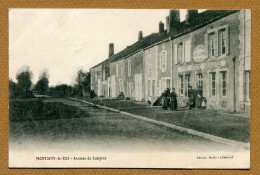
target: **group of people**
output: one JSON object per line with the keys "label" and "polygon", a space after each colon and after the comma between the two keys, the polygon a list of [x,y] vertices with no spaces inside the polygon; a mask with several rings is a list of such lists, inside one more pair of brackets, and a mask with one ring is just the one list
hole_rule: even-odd
{"label": "group of people", "polygon": [[[197,87],[199,88],[197,90],[191,88],[193,87],[189,86],[188,95],[188,103],[189,109],[194,108],[192,107],[202,108],[206,108],[206,99],[207,98],[203,97],[203,92],[201,87]],[[162,108],[166,110],[169,108],[174,111],[177,109],[177,98],[178,96],[176,92],[175,93],[175,88],[172,88],[171,92],[169,88],[168,88],[162,93],[161,98],[161,102]]]}
{"label": "group of people", "polygon": [[206,99],[207,98],[203,97],[203,92],[201,87],[199,86],[197,90],[196,89],[192,89],[192,86],[189,86],[188,94],[189,100],[189,109],[193,108],[194,107],[201,108],[205,108],[206,106]]}
{"label": "group of people", "polygon": [[177,109],[177,98],[178,96],[176,92],[175,91],[175,87],[174,89],[173,87],[171,92],[169,88],[168,88],[162,93],[161,100],[162,108],[166,110],[167,109],[169,108],[174,111],[175,110]]}

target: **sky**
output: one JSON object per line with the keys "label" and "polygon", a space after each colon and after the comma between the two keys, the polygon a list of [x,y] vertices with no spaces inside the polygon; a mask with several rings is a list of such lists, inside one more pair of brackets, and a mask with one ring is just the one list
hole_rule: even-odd
{"label": "sky", "polygon": [[[74,85],[77,72],[80,68],[85,71],[104,60],[108,58],[108,51],[109,43],[114,43],[116,53],[137,41],[138,37],[138,32],[142,31],[144,37],[152,33],[158,32],[158,26],[160,21],[165,22],[166,17],[169,13],[169,10],[151,10],[147,9],[143,10],[129,9],[11,9],[9,12],[9,77],[16,82],[16,74],[21,67],[28,65],[33,73],[33,83],[36,83],[42,70],[48,70],[50,76],[49,79],[51,86],[64,83]],[[186,9],[180,10],[181,21],[185,19]]]}

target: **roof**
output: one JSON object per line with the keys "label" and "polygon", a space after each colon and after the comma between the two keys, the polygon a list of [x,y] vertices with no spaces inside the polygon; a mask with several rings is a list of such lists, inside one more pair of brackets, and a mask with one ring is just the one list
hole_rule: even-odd
{"label": "roof", "polygon": [[180,23],[179,30],[179,32],[174,35],[170,36],[173,38],[175,38],[188,33],[211,23],[218,20],[231,14],[240,11],[238,10],[208,10],[201,13],[200,13],[189,22],[189,24],[186,24],[185,19],[184,21]]}
{"label": "roof", "polygon": [[131,45],[126,47],[126,48],[119,52],[108,58],[102,62],[92,67],[93,68],[97,67],[107,62],[114,62],[119,60],[141,49],[143,49],[155,43],[160,41],[165,40],[165,39],[170,37],[170,35],[165,32],[163,33],[153,33],[143,38],[142,40],[138,41]]}
{"label": "roof", "polygon": [[188,25],[186,24],[185,20],[181,22],[179,28],[179,32],[174,35],[166,33],[167,32],[161,33],[153,33],[145,37],[141,40],[136,42],[130,46],[127,46],[126,48],[112,56],[108,58],[102,62],[92,67],[93,68],[97,67],[105,63],[110,62],[114,62],[122,59],[138,51],[138,50],[146,48],[152,45],[160,42],[170,37],[172,38],[176,38],[180,36],[188,33],[208,24],[227,16],[231,14],[240,11],[238,10],[208,10],[198,14],[194,19],[192,19]]}

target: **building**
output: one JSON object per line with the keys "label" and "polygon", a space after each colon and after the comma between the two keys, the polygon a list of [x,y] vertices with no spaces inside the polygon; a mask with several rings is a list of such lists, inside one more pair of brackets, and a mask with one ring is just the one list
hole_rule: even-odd
{"label": "building", "polygon": [[[179,81],[175,85],[178,90],[180,104],[184,106],[187,104],[188,96],[188,90],[192,88],[195,89],[201,87],[203,91],[203,96],[207,98],[207,108],[222,109],[239,112],[247,110],[245,106],[246,99],[251,97],[246,97],[250,90],[250,76],[250,61],[244,61],[250,57],[241,56],[241,43],[243,43],[244,37],[251,34],[244,34],[240,28],[245,25],[245,21],[240,17],[244,15],[246,11],[242,10],[227,10],[223,11],[219,10],[209,10],[199,15],[193,12],[193,15],[198,16],[191,19],[186,19],[182,32],[173,38],[174,52],[174,64],[176,64],[178,68],[178,73],[174,75],[174,79]],[[244,95],[242,92],[239,97],[238,95],[240,91],[244,91]],[[194,29],[192,30],[187,26],[191,25]],[[194,23],[190,20],[197,20]],[[242,65],[246,62],[246,66]],[[196,23],[200,24],[197,27]],[[246,78],[240,78],[241,76]]]}
{"label": "building", "polygon": [[148,101],[152,102],[156,100],[166,88],[175,88],[178,95],[178,105],[181,107],[186,107],[188,103],[188,90],[201,88],[203,92],[203,96],[207,99],[207,108],[221,109],[240,112],[250,111],[250,100],[251,48],[250,44],[251,32],[251,15],[250,10],[207,10],[199,14],[197,10],[188,10],[185,21],[180,22],[180,17],[179,10],[170,10],[169,16],[166,17],[166,29],[161,21],[159,24],[159,32],[144,37],[141,31],[138,35],[138,41],[116,54],[110,55],[108,59],[101,63],[91,69],[91,88],[98,92],[98,96],[110,97],[115,98],[120,92],[124,92],[125,96],[138,101]]}

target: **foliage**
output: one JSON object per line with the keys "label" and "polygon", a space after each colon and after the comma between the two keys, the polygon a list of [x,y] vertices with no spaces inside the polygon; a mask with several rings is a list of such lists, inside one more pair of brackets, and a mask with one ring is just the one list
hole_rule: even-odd
{"label": "foliage", "polygon": [[16,75],[17,83],[17,93],[20,97],[27,98],[32,96],[32,91],[31,93],[30,88],[32,84],[32,79],[33,75],[31,71],[30,70],[29,66],[25,66],[21,67],[18,71]]}
{"label": "foliage", "polygon": [[60,84],[62,85],[58,85],[54,87],[50,87],[47,94],[54,97],[57,97],[62,98],[60,97],[74,96],[75,94],[75,90],[76,92],[75,88],[66,84]]}
{"label": "foliage", "polygon": [[13,79],[9,79],[9,98],[13,98],[16,97],[18,92],[17,91],[17,84],[16,83],[11,80]]}
{"label": "foliage", "polygon": [[74,86],[75,89],[78,96],[84,96],[88,93],[90,93],[90,72],[85,72],[81,69],[77,72],[76,83]]}
{"label": "foliage", "polygon": [[39,79],[36,84],[34,90],[38,92],[40,94],[44,95],[46,94],[49,87],[49,74],[47,70],[45,70],[40,74]]}

